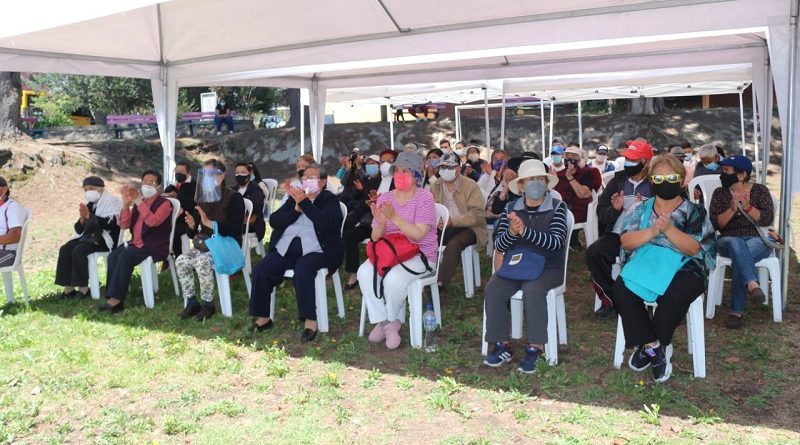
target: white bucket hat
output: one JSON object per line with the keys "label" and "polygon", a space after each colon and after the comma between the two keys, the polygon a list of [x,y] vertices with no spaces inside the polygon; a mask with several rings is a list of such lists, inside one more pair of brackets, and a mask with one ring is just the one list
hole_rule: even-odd
{"label": "white bucket hat", "polygon": [[545,165],[540,161],[535,159],[531,159],[525,161],[520,165],[517,178],[509,182],[509,188],[511,192],[517,195],[521,195],[522,194],[518,187],[518,183],[520,179],[533,177],[546,176],[548,180],[547,186],[548,190],[553,189],[558,182],[558,178],[556,176],[550,175],[546,172]]}

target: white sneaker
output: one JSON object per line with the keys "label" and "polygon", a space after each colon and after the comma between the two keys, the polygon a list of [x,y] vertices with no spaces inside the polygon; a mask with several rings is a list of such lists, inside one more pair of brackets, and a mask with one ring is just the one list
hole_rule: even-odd
{"label": "white sneaker", "polygon": [[218,136],[220,136],[222,133],[219,131],[217,131],[216,134]]}
{"label": "white sneaker", "polygon": [[233,134],[234,132],[231,130],[229,130],[229,134]]}

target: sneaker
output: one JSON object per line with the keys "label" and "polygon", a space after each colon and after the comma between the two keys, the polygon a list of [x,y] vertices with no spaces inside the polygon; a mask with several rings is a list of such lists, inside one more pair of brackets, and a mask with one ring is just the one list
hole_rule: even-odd
{"label": "sneaker", "polygon": [[513,352],[510,347],[510,346],[502,342],[496,342],[493,352],[487,355],[486,359],[482,362],[486,365],[492,367],[498,367],[502,365],[511,361],[513,357]]}
{"label": "sneaker", "polygon": [[543,351],[537,347],[531,346],[526,348],[526,354],[525,358],[521,361],[517,371],[527,374],[531,374],[535,372],[536,367],[536,363]]}
{"label": "sneaker", "polygon": [[595,313],[595,320],[612,320],[617,318],[617,314],[614,308],[610,306],[601,306]]}
{"label": "sneaker", "polygon": [[670,378],[672,370],[672,366],[670,362],[670,357],[665,352],[665,347],[662,345],[656,348],[646,348],[645,353],[649,356],[652,367],[654,380],[659,383],[665,382]]}
{"label": "sneaker", "polygon": [[179,314],[179,320],[185,320],[195,316],[200,313],[202,307],[198,304],[190,304],[182,310]]}
{"label": "sneaker", "polygon": [[737,316],[733,314],[729,314],[727,319],[726,322],[726,327],[729,329],[741,329],[743,326],[742,316]]}
{"label": "sneaker", "polygon": [[197,314],[195,318],[196,321],[201,322],[206,320],[212,317],[216,312],[216,308],[212,305],[206,305],[202,305],[200,310]]}
{"label": "sneaker", "polygon": [[630,369],[638,372],[642,372],[651,366],[650,357],[645,351],[645,348],[642,346],[638,346],[631,355],[628,362]]}
{"label": "sneaker", "polygon": [[234,133],[233,130],[229,130],[228,134],[233,134]]}
{"label": "sneaker", "polygon": [[217,131],[216,134],[217,136],[221,136],[222,132],[221,134],[221,131]]}

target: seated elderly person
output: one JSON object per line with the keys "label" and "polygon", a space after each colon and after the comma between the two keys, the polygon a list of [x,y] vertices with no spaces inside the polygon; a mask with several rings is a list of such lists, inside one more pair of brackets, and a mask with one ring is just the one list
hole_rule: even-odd
{"label": "seated elderly person", "polygon": [[[516,179],[518,170],[520,166],[524,161],[532,159],[541,160],[540,156],[533,152],[523,152],[521,156],[516,157],[509,159],[501,181],[502,188],[495,189],[494,193],[488,196],[486,210],[489,217],[493,216],[496,221],[504,211],[507,204],[515,201],[520,197],[509,189],[510,181]],[[545,163],[545,170],[549,169]]]}
{"label": "seated elderly person", "polygon": [[[588,207],[592,200],[592,192],[599,190],[602,184],[601,173],[596,168],[587,167],[582,159],[582,150],[575,146],[570,146],[565,150],[564,157],[565,168],[557,172],[558,182],[554,189],[560,193],[563,200],[574,215],[576,224],[586,222]],[[576,232],[570,240],[571,248],[576,249],[582,246]]]}
{"label": "seated elderly person", "polygon": [[622,214],[652,196],[651,186],[647,178],[647,170],[653,155],[652,147],[648,144],[640,141],[631,141],[631,145],[620,155],[625,159],[623,170],[616,173],[608,183],[599,198],[597,207],[598,227],[600,236],[587,250],[586,261],[589,268],[595,293],[600,300],[602,306],[594,312],[597,320],[611,320],[616,318],[616,313],[613,308],[612,288],[614,280],[612,276],[612,266],[619,254],[620,246],[619,234],[613,232],[613,227]]}
{"label": "seated elderly person", "polygon": [[256,318],[251,326],[252,331],[263,331],[274,326],[269,314],[273,289],[282,282],[286,271],[291,268],[294,272],[293,282],[296,295],[299,320],[305,324],[300,341],[307,342],[314,340],[318,332],[315,292],[315,276],[322,267],[332,272],[340,267],[343,257],[343,249],[341,235],[343,217],[337,196],[325,189],[327,176],[318,164],[310,164],[304,168],[302,187],[289,187],[288,192],[290,196],[284,204],[270,216],[271,235],[268,254],[253,267],[249,314]]}
{"label": "seated elderly person", "polygon": [[298,158],[295,165],[297,176],[288,178],[282,184],[283,188],[286,192],[280,201],[280,205],[283,205],[290,196],[288,192],[290,186],[295,188],[302,187],[302,180],[305,167],[316,162],[312,154],[304,154]]}
{"label": "seated elderly person", "polygon": [[773,224],[774,212],[772,197],[766,186],[751,181],[752,163],[746,156],[732,156],[721,161],[722,171],[720,175],[722,186],[714,191],[710,203],[710,219],[715,229],[719,230],[720,234],[717,242],[720,255],[730,258],[732,263],[732,278],[730,312],[726,325],[731,329],[740,329],[742,325],[742,317],[748,297],[756,301],[764,301],[765,294],[758,284],[755,264],[770,255],[772,250],[760,237],[757,226],[765,227]]}
{"label": "seated elderly person", "polygon": [[694,172],[694,177],[697,177],[707,175],[720,175],[720,167],[719,163],[721,156],[717,148],[714,144],[706,144],[698,147],[697,154],[700,160],[696,164]]}
{"label": "seated elderly person", "polygon": [[513,352],[509,343],[510,299],[517,291],[522,290],[523,296],[527,335],[526,355],[520,362],[518,371],[525,373],[535,373],[536,363],[548,341],[547,329],[548,317],[546,296],[549,290],[558,286],[563,282],[563,271],[566,247],[568,208],[562,201],[552,197],[549,192],[558,181],[555,177],[547,174],[544,164],[537,160],[526,160],[519,168],[519,177],[510,182],[510,189],[516,194],[521,194],[522,198],[510,204],[500,218],[494,244],[498,252],[504,254],[504,261],[488,282],[485,289],[486,334],[484,340],[495,346],[484,362],[487,366],[498,367],[513,360]]}
{"label": "seated elderly person", "polygon": [[439,230],[444,230],[443,238],[444,248],[438,274],[438,286],[446,286],[450,281],[460,260],[462,251],[468,246],[472,245],[485,246],[488,238],[488,234],[485,217],[483,196],[479,186],[471,179],[460,173],[460,161],[457,155],[448,152],[439,159],[439,174],[442,179],[431,186],[431,192],[436,202],[445,205],[449,212],[449,219],[446,227],[438,227]]}
{"label": "seated elderly person", "polygon": [[[132,237],[126,246],[119,246],[110,253],[107,259],[107,277],[106,294],[107,302],[97,309],[101,312],[117,313],[124,310],[124,302],[127,295],[134,267],[150,256],[154,262],[165,261],[169,253],[169,240],[171,229],[172,204],[160,194],[162,185],[162,175],[154,170],[146,170],[142,176],[140,189],[124,186],[122,190],[122,207],[118,225],[122,229],[130,229]],[[140,198],[139,202],[131,210],[131,204]]]}
{"label": "seated elderly person", "polygon": [[[216,225],[220,235],[234,238],[241,246],[245,211],[244,200],[240,193],[223,186],[226,166],[214,158],[205,162],[200,173],[197,197],[197,206],[193,211],[185,213],[183,218],[187,227],[187,233],[192,241],[192,248],[176,258],[175,265],[182,292],[187,305],[179,315],[181,321],[193,317],[196,321],[201,322],[213,316],[216,311],[213,301],[214,291],[216,284],[213,261],[205,242],[213,233],[213,226]],[[194,271],[196,271],[200,287],[201,306],[196,297]]]}
{"label": "seated elderly person", "polygon": [[[716,259],[714,232],[703,207],[688,201],[682,189],[683,163],[669,154],[653,158],[648,174],[654,196],[624,214],[613,230],[621,236],[623,270],[613,286],[614,305],[621,318],[627,348],[635,348],[628,362],[631,369],[640,372],[652,366],[653,379],[657,382],[664,382],[670,378],[672,367],[665,349],[671,342],[675,330],[685,317],[691,303],[705,291],[706,278]],[[656,302],[658,305],[651,319],[644,302]]]}
{"label": "seated elderly person", "polygon": [[86,202],[79,205],[79,218],[74,225],[75,233],[79,235],[66,243],[60,248],[56,267],[55,284],[63,287],[63,297],[82,298],[87,296],[89,289],[88,285],[89,271],[87,259],[90,254],[97,252],[106,252],[115,248],[119,239],[120,229],[118,223],[119,217],[122,207],[122,200],[118,197],[105,192],[105,185],[103,180],[96,176],[89,176],[83,180],[83,188]]}

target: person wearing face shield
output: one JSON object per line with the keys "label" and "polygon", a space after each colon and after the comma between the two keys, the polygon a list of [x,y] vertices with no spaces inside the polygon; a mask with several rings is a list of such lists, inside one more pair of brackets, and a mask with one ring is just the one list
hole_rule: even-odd
{"label": "person wearing face shield", "polygon": [[616,320],[617,314],[614,309],[612,291],[614,280],[612,276],[612,266],[615,262],[620,250],[620,236],[612,230],[616,222],[624,212],[631,209],[641,202],[653,196],[651,185],[646,176],[649,164],[653,157],[652,147],[646,142],[639,140],[632,140],[625,151],[620,154],[624,162],[622,171],[618,171],[608,183],[598,199],[597,212],[599,238],[587,248],[586,262],[591,274],[593,289],[602,305],[595,312],[595,320]]}
{"label": "person wearing face shield", "polygon": [[305,167],[302,187],[290,187],[288,192],[290,196],[284,204],[270,216],[269,222],[272,229],[268,254],[253,267],[249,314],[254,317],[250,330],[257,333],[273,327],[270,311],[271,300],[274,289],[283,281],[286,270],[293,269],[294,273],[293,281],[298,307],[298,316],[304,327],[300,340],[305,343],[313,340],[318,332],[315,292],[315,277],[322,267],[333,273],[341,265],[344,254],[340,230],[344,218],[337,197],[324,187],[328,176],[319,164],[311,164]]}
{"label": "person wearing face shield", "polygon": [[503,263],[492,276],[484,289],[486,330],[484,341],[494,346],[483,363],[488,366],[497,368],[512,361],[513,353],[509,340],[510,311],[509,306],[510,298],[518,291],[522,290],[527,336],[524,359],[520,360],[517,371],[528,374],[535,372],[537,361],[543,352],[544,344],[557,339],[547,338],[547,292],[562,284],[566,247],[568,209],[565,203],[553,197],[550,192],[558,181],[556,177],[548,174],[543,163],[537,160],[526,160],[520,165],[518,177],[510,182],[509,186],[512,192],[523,197],[506,206],[497,227],[494,246],[499,255],[503,256]]}
{"label": "person wearing face shield", "polygon": [[[124,302],[127,295],[134,267],[150,256],[154,262],[165,261],[169,254],[169,240],[171,229],[172,204],[161,195],[162,174],[154,170],[147,170],[142,175],[140,189],[127,186],[122,187],[122,208],[119,218],[119,227],[123,230],[129,229],[132,236],[128,243],[113,249],[107,259],[107,275],[106,294],[107,302],[98,308],[99,312],[118,313],[125,309]],[[131,205],[136,201],[138,201],[132,208]]]}
{"label": "person wearing face shield", "polygon": [[471,179],[460,174],[460,160],[455,154],[447,153],[440,158],[439,169],[441,180],[432,185],[430,190],[436,202],[445,205],[449,212],[449,219],[446,227],[437,227],[438,230],[444,231],[443,238],[444,247],[438,273],[439,287],[448,285],[460,261],[462,251],[468,246],[472,245],[485,246],[488,238],[484,209],[484,198],[479,186]]}
{"label": "person wearing face shield", "polygon": [[[236,185],[232,186],[232,190],[239,193],[243,198],[248,199],[253,203],[253,212],[251,216],[249,228],[250,232],[255,234],[259,242],[263,240],[266,229],[266,224],[263,217],[263,211],[266,198],[262,189],[259,185],[260,181],[255,180],[254,170],[252,164],[241,162],[236,164],[235,169],[235,177]],[[242,232],[246,228],[243,225]]]}
{"label": "person wearing face shield", "polygon": [[[181,208],[183,212],[192,212],[195,207],[196,184],[191,175],[192,168],[189,160],[179,160],[176,164],[175,170],[174,183],[166,187],[163,196],[169,198],[174,198],[179,200],[181,204]],[[182,254],[182,247],[181,236],[188,233],[183,218],[177,218],[173,240],[172,251],[176,256]]]}
{"label": "person wearing face shield", "polygon": [[[575,216],[575,223],[584,223],[587,219],[588,206],[592,201],[592,192],[599,190],[602,184],[602,179],[599,170],[586,166],[582,158],[583,150],[576,146],[570,146],[565,151],[563,160],[565,168],[557,172],[559,181],[555,188],[561,195],[563,200]],[[576,231],[571,238],[571,247],[574,251],[580,248],[581,243]]]}
{"label": "person wearing face shield", "polygon": [[79,218],[74,225],[75,232],[78,236],[71,239],[60,248],[56,267],[55,284],[63,287],[62,298],[83,298],[87,296],[89,289],[88,285],[89,275],[87,257],[92,253],[109,251],[115,248],[119,238],[120,230],[118,223],[119,214],[122,208],[122,200],[118,197],[105,192],[105,185],[103,180],[96,176],[89,176],[83,180],[83,189],[86,202],[80,203],[78,207]]}
{"label": "person wearing face shield", "polygon": [[[179,319],[184,320],[192,318],[199,322],[205,321],[217,312],[213,301],[214,291],[217,287],[213,261],[205,241],[213,235],[213,228],[216,224],[219,235],[233,238],[241,245],[244,226],[245,205],[243,196],[235,190],[224,187],[225,165],[216,159],[210,159],[204,162],[197,175],[198,181],[197,204],[195,208],[182,216],[188,228],[188,235],[191,240],[191,248],[176,258],[175,265],[177,275],[186,304],[184,309],[179,313]],[[201,303],[197,299],[198,295],[195,286],[195,271],[199,282]],[[260,191],[256,185],[253,190]],[[261,217],[254,212],[254,216]]]}

